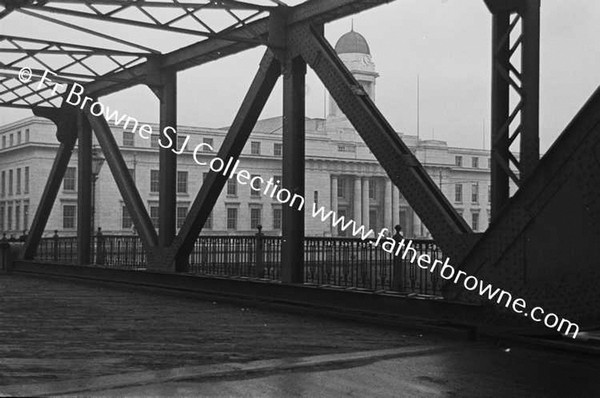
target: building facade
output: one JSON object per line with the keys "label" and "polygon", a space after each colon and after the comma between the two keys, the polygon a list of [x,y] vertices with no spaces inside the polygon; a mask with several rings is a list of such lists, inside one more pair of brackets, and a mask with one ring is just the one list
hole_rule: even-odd
{"label": "building facade", "polygon": [[[342,236],[346,233],[312,216],[313,203],[375,230],[401,224],[406,236],[417,238],[430,237],[429,232],[378,163],[334,101],[330,100],[327,118],[306,118],[306,190],[305,194],[306,234],[314,236]],[[32,117],[0,127],[0,232],[19,237],[28,228],[39,203],[58,145],[55,125],[47,119]],[[398,133],[407,146],[412,150],[444,194],[475,231],[486,230],[490,217],[490,153],[484,150],[449,147],[444,141],[419,139],[412,135]],[[264,233],[276,235],[281,233],[282,205],[277,200],[230,179],[215,206],[202,234],[255,234],[257,225],[262,225]],[[217,151],[226,136],[227,128],[220,129],[178,126],[178,149],[185,148],[178,158],[177,187],[177,227],[181,226],[191,204],[209,170],[208,166],[201,166],[194,160],[193,151],[198,144],[208,144],[196,155],[199,162],[208,163],[217,154],[207,149],[209,145]],[[154,224],[158,225],[158,167],[159,149],[158,134],[146,140],[136,133],[113,126],[113,133]],[[282,162],[281,117],[259,120],[241,156],[239,168],[247,170],[254,176],[280,181]],[[100,169],[95,187],[95,226],[102,228],[105,233],[134,233],[132,222],[107,165]],[[339,56],[362,85],[366,93],[375,101],[377,74],[367,42],[359,33],[351,31],[340,38],[336,46]],[[46,228],[46,235],[52,235],[56,229],[61,235],[75,234],[77,222],[77,151],[76,147]],[[152,125],[153,131],[158,132],[158,125]]]}

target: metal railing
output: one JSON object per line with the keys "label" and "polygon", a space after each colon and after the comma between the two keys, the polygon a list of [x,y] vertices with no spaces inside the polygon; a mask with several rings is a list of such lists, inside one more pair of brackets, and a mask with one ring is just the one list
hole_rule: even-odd
{"label": "metal railing", "polygon": [[[307,237],[304,242],[305,260],[305,283],[323,286],[330,286],[378,291],[392,291],[430,295],[439,295],[441,287],[439,275],[410,263],[409,255],[404,261],[400,256],[395,256],[374,245],[375,240],[365,240],[349,238]],[[259,278],[280,281],[281,269],[281,237],[266,236],[260,233],[254,235],[238,236],[199,236],[189,259],[189,273],[210,276]],[[141,241],[138,236],[104,235],[100,234],[93,238],[92,257],[95,265],[109,268],[145,270],[146,260]],[[56,233],[54,237],[42,239],[36,257],[37,261],[77,264],[77,237],[59,237]],[[428,254],[432,262],[436,259],[442,259],[442,253],[433,240],[412,240],[411,246],[418,255]]]}

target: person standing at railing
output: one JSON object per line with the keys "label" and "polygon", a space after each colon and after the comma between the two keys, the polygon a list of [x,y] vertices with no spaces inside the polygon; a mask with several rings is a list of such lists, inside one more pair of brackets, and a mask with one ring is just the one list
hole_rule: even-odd
{"label": "person standing at railing", "polygon": [[[394,256],[392,261],[393,265],[392,284],[392,289],[396,291],[402,291],[404,287],[403,272],[403,259],[399,256]],[[402,229],[400,225],[396,225],[394,228],[396,232],[392,238],[399,244],[404,238],[402,233]]]}

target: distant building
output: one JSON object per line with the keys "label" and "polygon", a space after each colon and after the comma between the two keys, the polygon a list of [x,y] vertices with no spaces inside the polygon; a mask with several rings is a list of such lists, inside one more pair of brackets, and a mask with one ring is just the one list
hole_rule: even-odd
{"label": "distant building", "polygon": [[[375,230],[400,224],[408,237],[430,237],[429,233],[335,103],[330,99],[328,118],[306,118],[306,235],[338,236],[344,233],[311,216],[313,202]],[[0,127],[0,232],[17,236],[29,227],[38,205],[58,146],[54,124],[43,118],[32,117]],[[443,140],[418,140],[416,136],[397,133],[422,163],[433,180],[474,230],[483,232],[487,227],[490,215],[490,151],[449,147]],[[232,179],[225,187],[204,229],[203,234],[247,234],[256,232],[256,226],[260,224],[266,234],[280,234],[282,219],[281,204],[276,200],[256,192]],[[158,225],[158,134],[147,140],[113,125],[113,132],[154,224]],[[179,126],[180,148],[186,135],[190,136],[186,151],[178,157],[177,192],[177,227],[181,225],[208,171],[208,166],[200,166],[194,161],[191,150],[200,143],[206,143],[218,150],[227,132],[227,127],[219,129]],[[281,117],[259,120],[242,154],[240,168],[267,179],[281,180]],[[96,185],[95,222],[106,233],[133,233],[132,221],[106,164],[100,172]],[[335,47],[340,57],[371,97],[375,101],[377,73],[366,40],[357,32],[351,31],[340,38]],[[77,210],[77,147],[47,225],[47,236],[58,230],[60,235],[75,234]],[[217,154],[206,151],[199,155],[206,163]]]}

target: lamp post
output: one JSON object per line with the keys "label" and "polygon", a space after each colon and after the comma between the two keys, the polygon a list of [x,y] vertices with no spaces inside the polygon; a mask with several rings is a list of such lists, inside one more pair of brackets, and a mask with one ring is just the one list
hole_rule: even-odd
{"label": "lamp post", "polygon": [[105,160],[98,148],[93,148],[92,157],[92,197],[91,226],[92,236],[94,233],[95,216],[96,188],[96,182],[98,178],[100,172]]}

